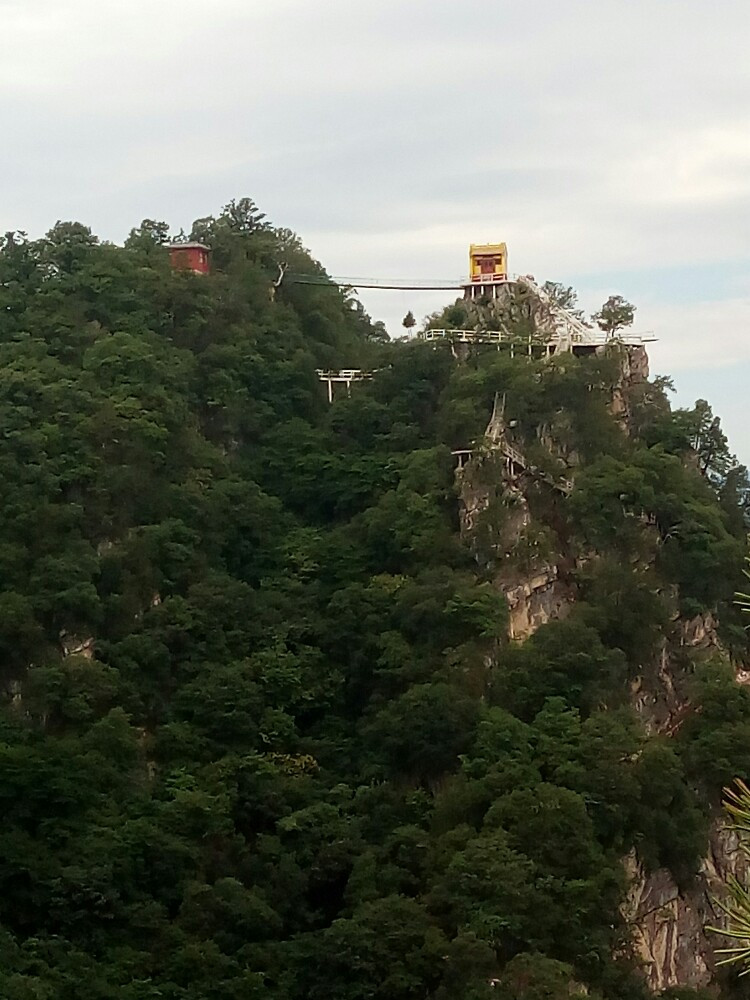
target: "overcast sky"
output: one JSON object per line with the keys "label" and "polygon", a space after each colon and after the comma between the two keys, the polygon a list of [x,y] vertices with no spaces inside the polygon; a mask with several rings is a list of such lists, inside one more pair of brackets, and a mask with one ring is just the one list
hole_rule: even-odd
{"label": "overcast sky", "polygon": [[[590,310],[617,291],[638,305],[636,329],[655,331],[651,370],[675,376],[679,403],[704,395],[722,416],[734,449],[750,464],[750,428],[745,420],[750,360],[750,0],[488,0],[477,4],[429,0],[0,0],[0,231],[19,227],[38,237],[59,218],[85,221],[103,238],[120,242],[144,216],[167,220],[176,231],[235,197],[251,195],[274,223],[293,228],[333,275],[451,279],[466,273],[469,242],[507,240],[511,270],[573,284]],[[365,307],[397,334],[408,308],[420,317],[445,303],[446,293],[362,292]]]}

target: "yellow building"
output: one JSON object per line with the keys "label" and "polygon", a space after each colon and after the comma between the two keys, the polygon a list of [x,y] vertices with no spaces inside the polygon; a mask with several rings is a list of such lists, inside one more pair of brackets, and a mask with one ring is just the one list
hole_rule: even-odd
{"label": "yellow building", "polygon": [[505,243],[496,244],[471,244],[469,251],[469,279],[472,284],[486,284],[507,280],[508,275],[507,268],[507,247]]}

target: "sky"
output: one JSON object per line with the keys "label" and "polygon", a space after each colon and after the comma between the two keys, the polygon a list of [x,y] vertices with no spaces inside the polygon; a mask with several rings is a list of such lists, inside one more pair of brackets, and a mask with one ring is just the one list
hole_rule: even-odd
{"label": "sky", "polygon": [[[275,224],[294,229],[332,275],[455,279],[466,273],[468,243],[507,241],[510,270],[575,286],[586,311],[594,311],[610,293],[622,294],[637,306],[635,330],[659,337],[650,350],[652,372],[674,376],[678,406],[706,397],[720,415],[734,451],[750,464],[750,422],[745,418],[750,359],[750,1],[740,0],[487,0],[479,4],[435,0],[0,0],[0,231],[20,228],[36,238],[58,219],[86,222],[101,238],[119,242],[144,218],[166,219],[176,232],[235,197],[250,196]],[[450,293],[362,291],[360,300],[398,336],[407,309],[420,318],[445,304]]]}

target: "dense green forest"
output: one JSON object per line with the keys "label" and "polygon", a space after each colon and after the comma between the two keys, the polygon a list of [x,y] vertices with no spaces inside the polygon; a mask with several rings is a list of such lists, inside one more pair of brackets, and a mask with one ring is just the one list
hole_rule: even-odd
{"label": "dense green forest", "polygon": [[[162,223],[144,222],[121,247],[101,242],[82,224],[60,222],[40,241],[9,233],[0,243],[0,662],[4,700],[0,721],[0,995],[17,1000],[528,1000],[578,996],[640,1000],[646,995],[618,908],[626,887],[621,858],[634,847],[646,867],[669,867],[680,884],[689,884],[705,848],[709,814],[727,780],[750,776],[750,690],[736,685],[728,657],[745,657],[746,635],[732,605],[745,554],[747,483],[707,405],[672,412],[663,378],[631,387],[627,435],[608,407],[621,364],[617,355],[532,361],[480,349],[459,363],[448,345],[390,341],[347,291],[285,282],[271,294],[281,258],[293,272],[326,275],[293,233],[273,227],[244,199],[192,228],[214,250],[211,276],[171,271]],[[480,440],[499,392],[536,466],[574,481],[568,496],[538,480],[526,490],[533,524],[507,552],[499,544],[515,503],[490,456],[477,473],[495,493],[475,533],[459,532],[460,488],[450,451]],[[703,662],[681,653],[693,711],[673,737],[647,736],[629,704],[630,683],[682,619],[717,610],[726,656]],[[544,625],[522,645],[507,640],[508,609],[496,576],[554,556],[575,599],[567,618]],[[377,376],[328,402],[316,368],[377,368]],[[568,468],[546,445],[538,428],[549,427],[573,457]]]}

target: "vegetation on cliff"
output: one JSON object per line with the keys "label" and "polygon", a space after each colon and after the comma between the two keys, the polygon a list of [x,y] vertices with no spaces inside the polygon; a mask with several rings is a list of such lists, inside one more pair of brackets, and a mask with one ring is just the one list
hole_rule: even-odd
{"label": "vegetation on cliff", "polygon": [[[622,365],[619,355],[534,362],[480,350],[458,365],[448,346],[387,342],[353,297],[334,288],[284,284],[270,295],[281,256],[295,272],[324,273],[291,232],[272,228],[245,199],[196,224],[192,234],[214,247],[214,271],[208,278],[169,270],[163,225],[145,221],[121,248],[100,242],[81,224],[59,223],[39,242],[9,234],[0,245],[0,661],[5,702],[0,719],[0,994],[20,1000],[393,1000],[563,997],[586,985],[591,995],[628,1000],[643,995],[618,909],[624,888],[621,857],[634,847],[647,866],[666,865],[687,882],[704,848],[708,804],[735,774],[750,778],[750,695],[722,664],[698,665],[681,651],[695,709],[675,738],[646,735],[630,705],[629,688],[671,636],[676,619],[720,610],[726,648],[744,656],[745,633],[730,609],[745,551],[747,483],[705,407],[671,413],[663,380],[629,387],[630,435],[609,410]],[[490,453],[474,469],[490,499],[475,533],[459,533],[459,490],[451,450],[480,441],[498,394],[536,471],[523,484],[529,524],[503,547],[520,500]],[[566,618],[544,625],[523,645],[510,645],[499,573],[522,572],[552,557],[575,599]],[[315,369],[378,368],[377,377],[328,403]],[[548,484],[561,476],[574,482],[569,496]]]}

